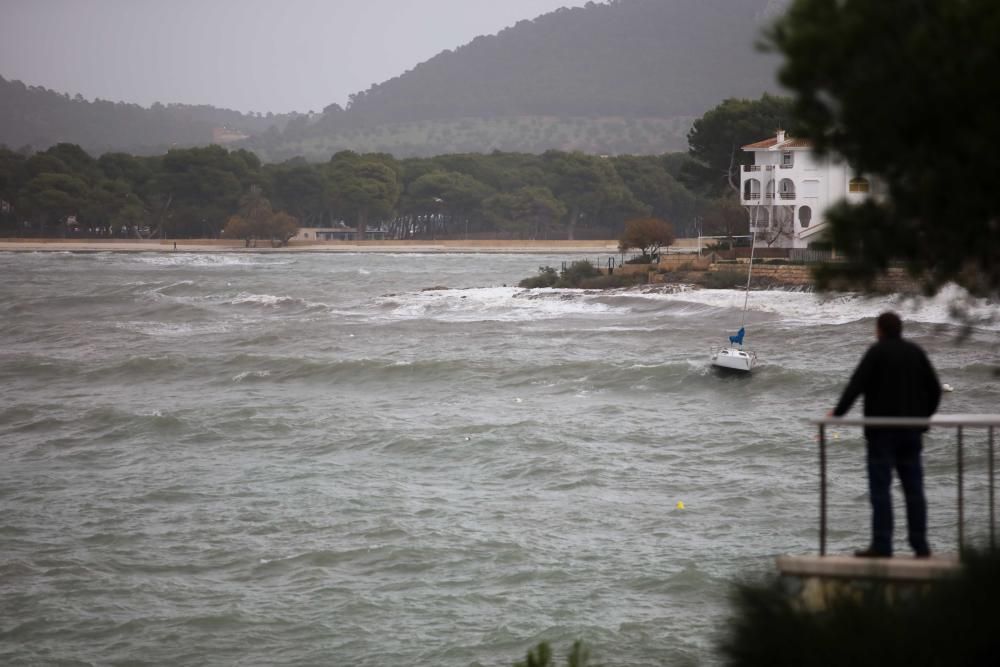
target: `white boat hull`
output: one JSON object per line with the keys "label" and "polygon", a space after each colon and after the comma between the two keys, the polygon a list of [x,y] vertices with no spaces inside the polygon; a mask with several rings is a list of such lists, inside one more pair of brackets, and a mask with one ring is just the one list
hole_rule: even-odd
{"label": "white boat hull", "polygon": [[732,371],[742,373],[750,373],[756,365],[756,354],[751,351],[746,351],[734,346],[713,350],[711,357],[711,362],[713,366],[721,370]]}

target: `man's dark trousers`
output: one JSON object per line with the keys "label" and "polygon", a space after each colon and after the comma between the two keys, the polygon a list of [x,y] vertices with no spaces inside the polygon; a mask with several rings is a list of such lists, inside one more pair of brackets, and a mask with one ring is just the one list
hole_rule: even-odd
{"label": "man's dark trousers", "polygon": [[929,551],[926,535],[927,523],[927,510],[923,484],[923,474],[921,462],[922,434],[919,430],[907,429],[871,429],[867,434],[867,460],[870,500],[872,507],[872,550],[880,554],[892,555],[893,517],[891,493],[892,471],[896,470],[903,488],[907,514],[908,539],[911,547],[917,555],[926,555]]}

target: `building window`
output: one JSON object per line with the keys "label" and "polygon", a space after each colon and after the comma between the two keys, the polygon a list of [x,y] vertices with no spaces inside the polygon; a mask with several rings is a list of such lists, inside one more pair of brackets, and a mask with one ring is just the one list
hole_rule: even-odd
{"label": "building window", "polygon": [[787,178],[781,180],[779,184],[779,193],[780,199],[787,200],[795,199],[795,186],[793,181]]}
{"label": "building window", "polygon": [[854,193],[870,193],[870,183],[867,179],[861,178],[855,178],[850,180],[849,185],[849,192]]}
{"label": "building window", "polygon": [[794,161],[793,152],[788,151],[782,153],[781,160],[781,168],[790,168],[794,165]]}
{"label": "building window", "polygon": [[799,208],[799,220],[801,227],[805,228],[808,227],[811,222],[812,212],[810,206],[803,206]]}
{"label": "building window", "polygon": [[748,179],[744,184],[744,200],[756,200],[760,199],[760,181],[756,179]]}

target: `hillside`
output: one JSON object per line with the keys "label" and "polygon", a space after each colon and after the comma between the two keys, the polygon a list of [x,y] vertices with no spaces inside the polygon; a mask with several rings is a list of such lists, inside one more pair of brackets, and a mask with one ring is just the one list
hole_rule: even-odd
{"label": "hillside", "polygon": [[254,150],[266,162],[301,156],[321,162],[340,150],[390,153],[398,157],[424,157],[446,153],[499,151],[541,153],[548,149],[577,150],[593,154],[660,153],[686,149],[686,135],[694,119],[728,97],[758,98],[764,91],[774,91],[775,58],[754,50],[762,27],[790,0],[613,0],[605,4],[558,10],[435,56],[402,75],[351,96],[347,109],[331,103],[321,114],[251,115],[205,105],[155,104],[150,108],[128,103],[86,99],[0,78],[0,145],[43,149],[61,142],[75,143],[95,154],[112,150],[155,155],[169,148],[211,144],[214,129],[228,128],[231,140],[245,134],[251,138],[234,145]]}
{"label": "hillside", "polygon": [[0,145],[16,148],[28,145],[39,151],[60,142],[75,143],[94,153],[109,151],[124,151],[139,154],[160,153],[171,147],[204,145],[213,142],[213,129],[225,127],[249,135],[265,133],[273,125],[275,132],[283,128],[294,115],[251,115],[205,105],[155,104],[149,109],[133,104],[100,100],[89,101],[78,95],[74,97],[40,87],[26,85],[20,81],[9,81],[0,76]]}
{"label": "hillside", "polygon": [[[762,92],[775,90],[773,57],[755,51],[754,44],[764,23],[787,3],[782,0],[615,0],[609,3],[561,10],[518,24],[493,36],[482,36],[455,50],[443,52],[402,75],[352,96],[347,109],[331,104],[317,120],[292,123],[280,137],[253,140],[249,145],[269,157],[301,152],[316,158],[343,148],[384,150],[399,155],[424,155],[459,150],[541,151],[548,148],[581,149],[596,152],[632,152],[645,145],[650,151],[682,149],[689,121],[729,96],[757,98]],[[548,136],[538,137],[509,129],[513,127],[543,127]],[[614,136],[596,139],[594,128],[621,127]]]}

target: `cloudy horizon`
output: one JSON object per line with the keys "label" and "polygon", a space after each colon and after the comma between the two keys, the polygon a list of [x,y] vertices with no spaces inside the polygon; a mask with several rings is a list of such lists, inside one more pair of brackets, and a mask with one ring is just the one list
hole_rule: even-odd
{"label": "cloudy horizon", "polygon": [[396,0],[289,0],[281,5],[265,0],[175,0],[169,4],[143,0],[2,0],[6,20],[0,26],[0,76],[74,95],[135,103],[147,107],[155,102],[211,105],[246,112],[319,111],[333,102],[344,106],[348,96],[399,75],[443,51],[459,47],[480,35],[494,34],[522,20],[530,20],[561,7],[583,6],[587,0],[506,0],[501,4],[483,0],[423,0],[419,4]]}

